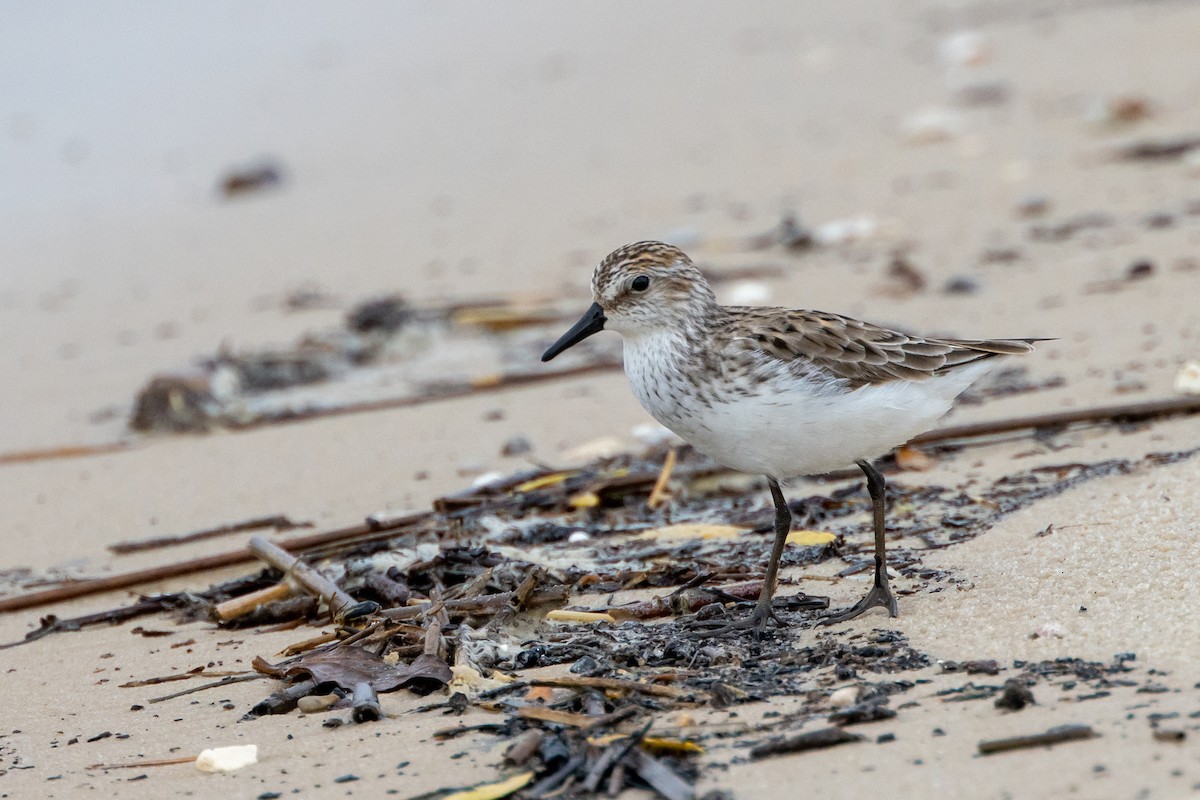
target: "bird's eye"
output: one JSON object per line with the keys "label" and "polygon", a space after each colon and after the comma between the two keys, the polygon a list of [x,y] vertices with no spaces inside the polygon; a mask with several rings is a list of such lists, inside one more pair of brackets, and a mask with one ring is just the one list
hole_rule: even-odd
{"label": "bird's eye", "polygon": [[635,278],[630,285],[632,290],[636,292],[643,292],[649,287],[650,281],[649,277],[642,275]]}

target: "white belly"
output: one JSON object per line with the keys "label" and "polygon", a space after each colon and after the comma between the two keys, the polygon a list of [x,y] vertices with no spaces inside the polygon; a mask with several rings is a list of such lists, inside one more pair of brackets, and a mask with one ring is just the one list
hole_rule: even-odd
{"label": "white belly", "polygon": [[729,467],[746,472],[764,474],[781,479],[826,472],[851,466],[857,461],[876,458],[933,426],[949,409],[957,395],[994,365],[989,362],[980,362],[923,382],[897,381],[840,393],[799,381],[741,397],[733,392],[720,392],[717,399],[699,396],[688,390],[689,384],[676,376],[638,368],[640,358],[626,364],[633,391],[650,415],[703,453]]}

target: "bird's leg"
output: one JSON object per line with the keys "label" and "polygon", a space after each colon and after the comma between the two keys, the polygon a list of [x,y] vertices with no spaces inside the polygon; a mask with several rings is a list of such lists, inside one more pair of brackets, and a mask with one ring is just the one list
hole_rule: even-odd
{"label": "bird's leg", "polygon": [[886,568],[885,516],[885,480],[876,468],[866,461],[858,461],[858,465],[866,475],[868,491],[872,500],[875,541],[875,567],[874,584],[865,597],[852,607],[844,611],[828,615],[821,620],[819,624],[827,625],[852,619],[877,606],[887,608],[893,618],[898,616],[898,605],[889,585]]}
{"label": "bird's leg", "polygon": [[775,509],[774,533],[775,537],[763,585],[754,609],[746,618],[720,627],[714,630],[702,632],[698,635],[705,637],[717,636],[732,631],[750,629],[759,634],[766,629],[768,620],[773,620],[781,625],[785,624],[774,613],[771,607],[779,566],[786,543],[787,537],[791,529],[792,517],[779,484],[775,478],[767,477]]}

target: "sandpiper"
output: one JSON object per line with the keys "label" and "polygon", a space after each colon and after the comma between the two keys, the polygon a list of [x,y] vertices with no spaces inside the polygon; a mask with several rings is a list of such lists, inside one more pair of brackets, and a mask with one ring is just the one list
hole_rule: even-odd
{"label": "sandpiper", "polygon": [[1035,338],[971,340],[920,338],[829,312],[768,307],[721,306],[701,273],[685,253],[665,243],[646,240],[617,249],[601,262],[592,276],[593,303],[580,320],[541,356],[544,362],[602,329],[614,330],[623,337],[624,367],[634,393],[651,416],[704,454],[733,469],[766,475],[775,509],[774,541],[762,591],[752,614],[729,627],[762,630],[774,616],[771,606],[780,559],[791,527],[791,515],[781,488],[786,479],[832,471],[855,464],[864,471],[872,503],[875,544],[874,585],[856,605],[822,619],[827,624],[851,619],[878,605],[899,614],[886,571],[885,480],[870,461],[926,430],[948,411],[957,396],[994,365],[996,356],[1030,353]]}

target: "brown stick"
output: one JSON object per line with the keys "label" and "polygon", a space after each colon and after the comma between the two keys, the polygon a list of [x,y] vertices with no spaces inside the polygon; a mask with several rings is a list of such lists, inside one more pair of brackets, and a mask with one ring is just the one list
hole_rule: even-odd
{"label": "brown stick", "polygon": [[271,527],[278,531],[288,530],[299,527],[312,527],[311,523],[297,523],[282,515],[270,515],[176,536],[167,536],[135,541],[120,542],[107,546],[109,551],[118,554],[124,554],[200,541],[228,534]]}
{"label": "brown stick", "polygon": [[1026,748],[1050,745],[1063,742],[1083,740],[1098,737],[1095,731],[1088,725],[1076,724],[1058,726],[1041,733],[979,742],[978,747],[981,754],[988,754]]}
{"label": "brown stick", "polygon": [[[249,613],[261,605],[272,601],[286,599],[292,596],[292,587],[286,581],[275,585],[228,600],[218,604],[214,608],[214,612],[221,621],[228,621]],[[306,604],[312,602],[305,599]]]}
{"label": "brown stick", "polygon": [[1138,421],[1177,414],[1187,414],[1200,413],[1200,397],[1193,396],[1057,412],[946,427],[926,432],[911,439],[908,444],[916,445],[993,435],[1021,430],[1093,422],[1124,421]]}
{"label": "brown stick", "polygon": [[[76,598],[221,568],[252,561],[256,559],[247,547],[236,550],[97,579],[80,581],[52,589],[0,599],[0,613],[25,609]],[[383,527],[366,524],[308,535],[277,543],[284,549],[297,552],[306,549],[353,539],[390,533],[427,519],[432,512],[422,512],[390,521]]]}
{"label": "brown stick", "polygon": [[259,559],[280,570],[293,579],[305,591],[324,600],[329,607],[331,616],[337,621],[348,610],[358,604],[355,600],[325,575],[261,536],[253,536],[247,546]]}
{"label": "brown stick", "polygon": [[671,448],[666,455],[662,469],[647,499],[647,507],[652,510],[656,509],[665,500],[667,485],[677,460],[677,448]]}
{"label": "brown stick", "polygon": [[173,758],[144,760],[117,764],[113,764],[99,763],[90,765],[85,769],[92,770],[106,770],[132,768],[144,768],[175,765],[191,763],[196,761],[197,756],[183,756]]}
{"label": "brown stick", "polygon": [[133,446],[125,442],[115,442],[88,446],[65,446],[17,451],[0,454],[0,465],[12,463],[27,463],[35,461],[109,454],[133,449]]}

